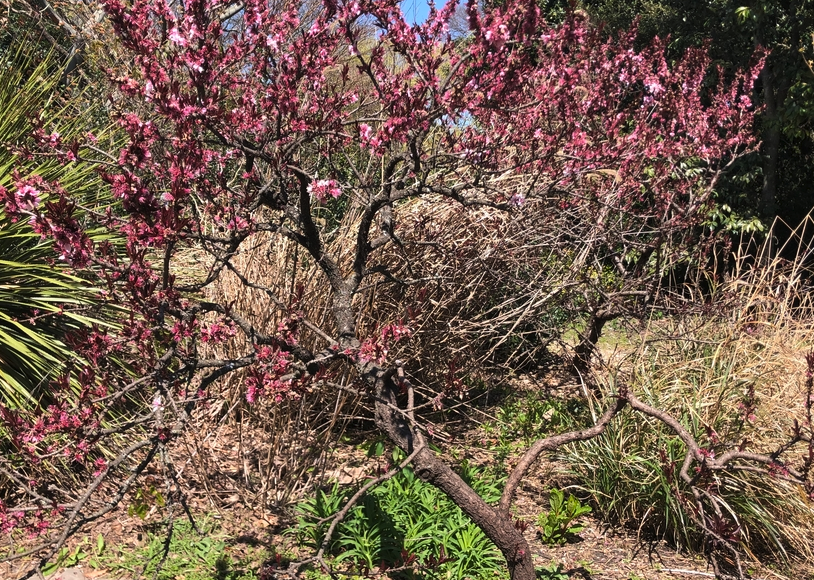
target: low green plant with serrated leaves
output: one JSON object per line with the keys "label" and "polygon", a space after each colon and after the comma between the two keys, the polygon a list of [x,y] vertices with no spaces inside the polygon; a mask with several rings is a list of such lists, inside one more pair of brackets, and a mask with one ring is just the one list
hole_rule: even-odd
{"label": "low green plant with serrated leaves", "polygon": [[[408,466],[392,478],[370,490],[337,527],[330,541],[329,550],[337,564],[343,563],[360,572],[397,567],[411,568],[400,573],[400,577],[433,579],[496,578],[495,570],[505,569],[505,560],[491,541],[454,503],[435,487],[421,481]],[[318,491],[315,496],[298,505],[295,510],[298,515],[297,526],[291,530],[300,544],[313,548],[321,544],[330,522],[325,520],[338,512],[354,491],[334,484],[332,488]],[[494,476],[465,462],[459,468],[460,475],[489,503],[495,503],[500,497],[500,481]],[[403,460],[405,454],[397,448],[392,457],[394,464]]]}
{"label": "low green plant with serrated leaves", "polygon": [[548,513],[541,513],[538,517],[537,521],[543,543],[550,545],[562,545],[584,529],[583,525],[577,523],[578,518],[591,512],[591,506],[583,505],[575,496],[568,494],[567,500],[563,491],[556,489],[550,489],[550,509]]}

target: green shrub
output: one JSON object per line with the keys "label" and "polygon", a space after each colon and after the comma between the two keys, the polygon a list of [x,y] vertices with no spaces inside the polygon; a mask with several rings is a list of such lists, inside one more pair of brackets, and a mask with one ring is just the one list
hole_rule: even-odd
{"label": "green shrub", "polygon": [[[333,534],[329,550],[337,563],[344,562],[361,571],[371,571],[381,566],[392,567],[412,564],[415,569],[420,570],[422,578],[495,578],[496,570],[505,569],[505,561],[495,546],[473,522],[438,489],[421,481],[409,467],[374,488],[353,508]],[[298,523],[291,531],[301,544],[314,548],[320,545],[330,522],[322,521],[336,513],[352,494],[352,490],[342,489],[336,484],[330,490],[317,492],[316,496],[297,505]],[[464,462],[459,473],[489,504],[499,500],[501,481],[485,472]],[[394,463],[400,462],[405,455],[397,449],[393,455]],[[414,572],[404,572],[403,577],[413,577]]]}
{"label": "green shrub", "polygon": [[638,525],[643,530],[682,546],[696,547],[697,532],[681,501],[677,499],[674,488],[686,449],[683,443],[660,425],[653,422],[642,421],[641,416],[626,412],[599,437],[573,446],[566,450],[563,457],[581,483],[580,487],[591,496],[598,516],[606,522]]}
{"label": "green shrub", "polygon": [[577,399],[556,399],[542,396],[536,393],[525,393],[505,403],[497,412],[497,416],[501,439],[516,442],[524,446],[539,438],[549,434],[563,432],[570,429],[581,420],[587,418],[587,407],[584,401]]}
{"label": "green shrub", "polygon": [[562,491],[557,489],[550,489],[550,511],[539,515],[537,520],[543,543],[550,545],[560,545],[565,543],[583,530],[584,526],[575,523],[580,516],[590,513],[593,508],[584,505],[574,496],[569,494],[567,501]]}
{"label": "green shrub", "polygon": [[538,392],[523,392],[506,400],[497,411],[495,422],[483,425],[486,435],[493,440],[497,461],[501,462],[511,455],[523,451],[535,440],[553,434],[565,432],[579,425],[588,425],[588,407],[584,400],[574,398],[568,399],[557,399],[542,395]]}

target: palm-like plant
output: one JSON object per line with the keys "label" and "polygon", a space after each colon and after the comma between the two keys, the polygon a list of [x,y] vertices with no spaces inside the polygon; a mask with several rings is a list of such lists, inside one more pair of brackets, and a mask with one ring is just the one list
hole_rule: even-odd
{"label": "palm-like plant", "polygon": [[48,380],[71,356],[71,352],[63,341],[64,334],[92,323],[93,319],[88,313],[95,303],[95,292],[83,281],[56,265],[50,265],[49,260],[53,255],[49,242],[44,242],[25,225],[11,224],[4,220],[0,230],[0,334],[0,397],[6,405],[20,406],[38,397]]}
{"label": "palm-like plant", "polygon": [[[12,223],[0,210],[0,402],[16,407],[32,404],[44,393],[50,379],[73,355],[64,341],[66,334],[87,325],[99,323],[97,292],[85,281],[75,276],[56,259],[49,240],[44,240],[25,223]],[[104,201],[106,189],[90,164],[76,163],[62,164],[52,159],[14,155],[14,149],[24,144],[37,124],[59,133],[66,141],[91,129],[99,111],[87,106],[90,101],[80,93],[65,97],[69,87],[59,87],[61,70],[53,56],[41,60],[37,46],[23,43],[15,49],[0,49],[0,186],[12,189],[15,170],[21,176],[39,175],[48,180],[57,181],[94,205]]]}

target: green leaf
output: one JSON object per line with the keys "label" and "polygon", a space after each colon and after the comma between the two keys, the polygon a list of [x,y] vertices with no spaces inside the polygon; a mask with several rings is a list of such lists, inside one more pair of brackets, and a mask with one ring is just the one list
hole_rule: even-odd
{"label": "green leaf", "polygon": [[383,440],[378,440],[371,445],[368,449],[367,454],[368,457],[378,457],[382,455],[385,450],[385,446]]}
{"label": "green leaf", "polygon": [[746,6],[742,6],[735,9],[735,14],[738,22],[742,24],[752,17],[752,13],[750,7]]}
{"label": "green leaf", "polygon": [[[111,326],[100,305],[99,294],[84,280],[71,273],[57,258],[50,240],[44,240],[24,222],[11,223],[0,209],[0,403],[16,408],[36,405],[42,396],[47,396],[49,381],[77,356],[65,343],[66,334],[92,325]],[[86,207],[110,206],[112,197],[91,163],[61,164],[55,160],[42,157],[27,158],[15,156],[6,144],[23,145],[33,129],[31,119],[38,119],[46,131],[59,133],[65,141],[70,141],[90,131],[112,143],[109,125],[99,126],[101,105],[87,106],[95,100],[77,91],[70,95],[60,86],[61,68],[54,55],[41,56],[35,44],[19,41],[15,46],[0,49],[0,145],[0,186],[13,190],[14,171],[23,177],[38,175],[49,181],[58,182]]]}
{"label": "green leaf", "polygon": [[42,566],[41,570],[44,576],[48,576],[56,572],[61,565],[55,562],[54,562],[50,562]]}

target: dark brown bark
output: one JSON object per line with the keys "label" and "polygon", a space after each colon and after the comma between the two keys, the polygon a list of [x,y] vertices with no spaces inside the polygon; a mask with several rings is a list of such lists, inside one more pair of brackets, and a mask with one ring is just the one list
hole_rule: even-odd
{"label": "dark brown bark", "polygon": [[[494,543],[505,557],[512,580],[534,580],[536,576],[529,546],[522,534],[514,525],[513,519],[490,506],[457,474],[428,447],[424,447],[416,455],[413,461],[414,471],[422,479],[443,491]],[[393,379],[394,373],[377,368],[367,369],[366,375],[376,394],[375,414],[376,424],[388,437],[391,441],[409,453],[424,445],[423,438],[415,428],[408,413],[400,410],[397,404],[398,387]]]}
{"label": "dark brown bark", "polygon": [[[766,216],[773,216],[777,214],[778,176],[778,167],[782,133],[782,119],[783,109],[792,80],[789,73],[783,73],[784,65],[799,59],[798,49],[801,45],[802,10],[799,2],[791,2],[788,9],[789,20],[791,27],[787,45],[776,43],[760,74],[760,79],[763,86],[763,97],[765,105],[763,139],[763,182],[760,203],[760,210]],[[754,37],[756,46],[767,46],[763,28],[768,24],[761,19]]]}
{"label": "dark brown bark", "polygon": [[581,373],[586,373],[590,367],[590,360],[591,356],[594,352],[604,326],[610,318],[602,312],[594,312],[589,319],[584,333],[580,342],[575,348],[573,362],[576,369]]}
{"label": "dark brown bark", "polygon": [[765,107],[765,118],[767,126],[764,132],[763,149],[763,181],[760,204],[761,213],[767,216],[775,215],[777,208],[776,204],[777,186],[777,169],[781,137],[781,130],[778,117],[778,106],[774,80],[771,66],[768,62],[761,72],[761,78],[763,85]]}

